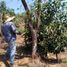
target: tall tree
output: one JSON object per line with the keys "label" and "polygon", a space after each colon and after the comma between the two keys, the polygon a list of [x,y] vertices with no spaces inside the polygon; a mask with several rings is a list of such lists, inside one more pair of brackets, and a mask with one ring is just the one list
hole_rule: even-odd
{"label": "tall tree", "polygon": [[40,30],[40,35],[44,36],[43,37],[43,41],[39,41],[41,42],[40,45],[42,45],[44,48],[45,52],[51,52],[56,54],[56,58],[57,56],[57,54],[61,52],[59,51],[62,51],[64,48],[67,42],[66,41],[67,37],[63,35],[65,34],[63,33],[66,33],[65,29],[67,28],[64,26],[66,24],[67,18],[66,20],[67,16],[66,13],[61,9],[62,5],[61,4],[62,1],[61,0],[57,1],[59,0],[52,0],[54,1],[49,0],[51,1],[45,4],[44,3],[42,9],[41,13],[42,11],[41,16],[42,25],[40,29],[41,31]]}
{"label": "tall tree", "polygon": [[40,6],[41,0],[36,0],[38,1],[38,5],[37,10],[38,8],[37,15],[37,25],[33,26],[32,21],[32,20],[31,16],[30,11],[27,4],[25,0],[21,0],[22,3],[26,11],[27,16],[28,18],[28,22],[29,28],[31,32],[32,36],[32,47],[33,45],[32,52],[32,58],[35,58],[37,49],[37,34],[40,24],[40,10],[39,10],[41,6],[41,4]]}
{"label": "tall tree", "polygon": [[[42,0],[35,0],[34,8],[35,6],[34,11],[34,12],[29,10],[28,6],[25,0],[21,0],[22,3],[26,11],[28,21],[28,25],[30,32],[31,30],[32,42],[32,47],[33,45],[32,52],[32,57],[35,57],[37,49],[37,44],[41,45],[42,46],[43,46],[44,51],[42,52],[46,53],[46,57],[47,56],[47,52],[51,52],[56,54],[56,58],[57,57],[57,53],[59,53],[64,47],[66,43],[66,36],[65,38],[63,34],[65,33],[65,29],[66,29],[64,26],[67,20],[66,17],[65,13],[62,11],[61,6],[61,0],[57,1],[59,0],[51,0],[45,3],[45,4],[40,1]],[[35,14],[31,15],[31,12]],[[34,22],[33,20],[34,17]]]}

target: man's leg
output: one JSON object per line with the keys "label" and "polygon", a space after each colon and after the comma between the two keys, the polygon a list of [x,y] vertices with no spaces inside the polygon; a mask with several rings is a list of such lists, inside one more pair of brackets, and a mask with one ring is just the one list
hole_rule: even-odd
{"label": "man's leg", "polygon": [[9,43],[5,54],[2,59],[4,63],[5,61],[6,63],[7,58],[9,58],[10,50]]}
{"label": "man's leg", "polygon": [[10,64],[14,64],[15,53],[16,51],[16,43],[17,42],[13,41],[11,42],[10,43],[10,57],[9,61],[10,59]]}

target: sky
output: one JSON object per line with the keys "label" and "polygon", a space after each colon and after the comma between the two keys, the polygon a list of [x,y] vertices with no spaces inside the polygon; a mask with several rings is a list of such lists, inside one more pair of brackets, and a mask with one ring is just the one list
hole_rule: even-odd
{"label": "sky", "polygon": [[[25,11],[23,6],[21,2],[21,0],[3,0],[6,2],[6,6],[9,8],[14,9],[14,10],[16,14],[20,12],[20,13]],[[32,0],[26,0],[26,1],[28,5],[32,3],[34,1]],[[67,3],[67,0],[63,0],[66,1]],[[0,1],[4,1],[2,0],[0,0]],[[20,8],[19,10],[17,9]]]}
{"label": "sky", "polygon": [[[20,12],[20,13],[25,11],[23,6],[21,2],[21,0],[0,0],[1,1],[5,1],[7,8],[14,9],[14,10],[16,14]],[[32,3],[34,1],[32,0],[26,0],[26,1],[28,5]],[[19,8],[21,9],[18,9]]]}

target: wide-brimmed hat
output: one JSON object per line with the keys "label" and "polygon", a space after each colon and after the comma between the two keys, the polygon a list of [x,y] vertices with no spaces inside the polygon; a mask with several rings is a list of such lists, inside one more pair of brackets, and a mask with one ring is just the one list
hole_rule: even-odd
{"label": "wide-brimmed hat", "polygon": [[4,15],[3,18],[4,22],[8,22],[14,19],[16,17],[14,16]]}

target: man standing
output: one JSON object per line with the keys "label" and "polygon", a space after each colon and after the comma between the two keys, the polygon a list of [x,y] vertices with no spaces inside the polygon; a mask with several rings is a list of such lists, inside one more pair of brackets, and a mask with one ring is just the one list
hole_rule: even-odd
{"label": "man standing", "polygon": [[9,56],[10,66],[11,67],[13,67],[15,55],[16,49],[16,41],[15,43],[16,39],[16,27],[14,23],[12,21],[15,17],[14,16],[12,17],[8,16],[10,15],[7,15],[3,16],[3,21],[4,19],[2,26],[1,27],[1,31],[3,35],[5,40],[8,44],[7,51],[4,57],[3,58],[4,63],[6,60],[6,56],[8,55]]}

